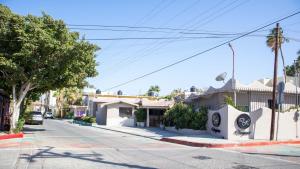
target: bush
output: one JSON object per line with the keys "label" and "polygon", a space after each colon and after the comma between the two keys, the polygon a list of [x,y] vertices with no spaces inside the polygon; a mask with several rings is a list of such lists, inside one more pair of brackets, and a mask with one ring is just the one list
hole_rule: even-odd
{"label": "bush", "polygon": [[85,116],[83,117],[74,117],[73,120],[82,121],[89,123],[96,123],[96,118],[94,117],[89,116]]}
{"label": "bush", "polygon": [[17,125],[15,129],[13,129],[13,133],[20,133],[23,129],[25,121],[25,119],[24,118],[20,118],[17,123]]}
{"label": "bush", "polygon": [[176,129],[181,129],[185,128],[199,130],[204,130],[206,129],[207,115],[207,110],[206,108],[202,108],[198,111],[194,111],[192,106],[189,106],[185,104],[181,103],[176,103],[171,109],[167,110],[164,116],[164,125],[167,126],[175,126]]}
{"label": "bush", "polygon": [[145,122],[146,118],[146,114],[145,109],[138,109],[135,111],[135,115],[137,122]]}
{"label": "bush", "polygon": [[67,112],[65,116],[64,117],[64,118],[69,119],[75,118],[74,117],[74,113],[72,112]]}

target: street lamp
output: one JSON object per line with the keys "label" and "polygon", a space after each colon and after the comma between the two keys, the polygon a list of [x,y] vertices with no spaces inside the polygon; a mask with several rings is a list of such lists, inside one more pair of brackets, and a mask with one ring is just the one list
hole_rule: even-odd
{"label": "street lamp", "polygon": [[235,53],[233,48],[231,44],[229,42],[228,44],[229,46],[232,51],[233,55],[232,56],[232,60],[233,64],[232,67],[233,65],[232,70],[232,87],[234,96],[233,97],[234,104],[236,107],[236,93],[235,86],[236,88],[235,84],[236,86],[235,77]]}
{"label": "street lamp", "polygon": [[298,72],[297,66],[298,60],[294,60],[294,69],[295,71],[294,76],[295,80],[294,78],[296,89],[296,105],[295,103],[297,110],[298,112],[298,101],[299,103],[298,98],[298,75],[299,77]]}

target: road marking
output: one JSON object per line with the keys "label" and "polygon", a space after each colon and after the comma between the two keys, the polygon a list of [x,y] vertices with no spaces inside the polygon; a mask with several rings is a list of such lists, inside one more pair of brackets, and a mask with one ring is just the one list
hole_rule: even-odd
{"label": "road marking", "polygon": [[214,148],[212,149],[217,150],[227,152],[238,154],[242,154],[242,155],[254,157],[256,156],[267,159],[271,160],[280,161],[284,162],[289,163],[300,165],[300,163],[296,162],[283,159],[270,157],[265,156],[257,154],[248,154],[232,150],[218,148]]}

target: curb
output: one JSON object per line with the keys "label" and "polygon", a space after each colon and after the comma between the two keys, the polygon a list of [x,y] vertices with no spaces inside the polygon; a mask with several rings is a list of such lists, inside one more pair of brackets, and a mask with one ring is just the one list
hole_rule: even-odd
{"label": "curb", "polygon": [[128,132],[121,131],[112,129],[104,128],[102,127],[92,126],[90,127],[98,128],[110,131],[119,132],[120,133],[127,134],[131,135],[136,136],[147,138],[160,141],[162,139],[158,138],[152,137],[141,135]]}
{"label": "curb", "polygon": [[24,136],[25,135],[21,132],[22,133],[12,134],[2,135],[0,136],[0,140],[8,139],[19,138],[23,138]]}
{"label": "curb", "polygon": [[237,147],[241,147],[260,146],[275,145],[282,144],[300,144],[300,140],[294,140],[276,141],[267,141],[251,142],[239,143],[235,143],[221,144],[207,143],[193,142],[180,140],[169,138],[163,138],[159,140],[161,141],[173,143],[185,145],[194,147],[198,147],[217,148],[222,148]]}

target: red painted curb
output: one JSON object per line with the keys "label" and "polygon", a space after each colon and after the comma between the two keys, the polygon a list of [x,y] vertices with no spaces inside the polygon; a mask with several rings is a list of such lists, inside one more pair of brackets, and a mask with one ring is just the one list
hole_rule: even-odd
{"label": "red painted curb", "polygon": [[179,144],[196,147],[200,147],[215,148],[222,148],[235,147],[239,147],[258,146],[262,146],[280,144],[300,144],[300,140],[295,140],[277,141],[257,141],[253,142],[235,143],[221,144],[215,143],[217,144],[211,143],[204,143],[187,141],[174,139],[172,138],[163,138],[159,140],[162,141],[174,143]]}
{"label": "red painted curb", "polygon": [[2,135],[0,136],[0,140],[8,139],[17,138],[23,138],[24,136],[24,134],[22,133],[18,133],[16,134],[12,134]]}

